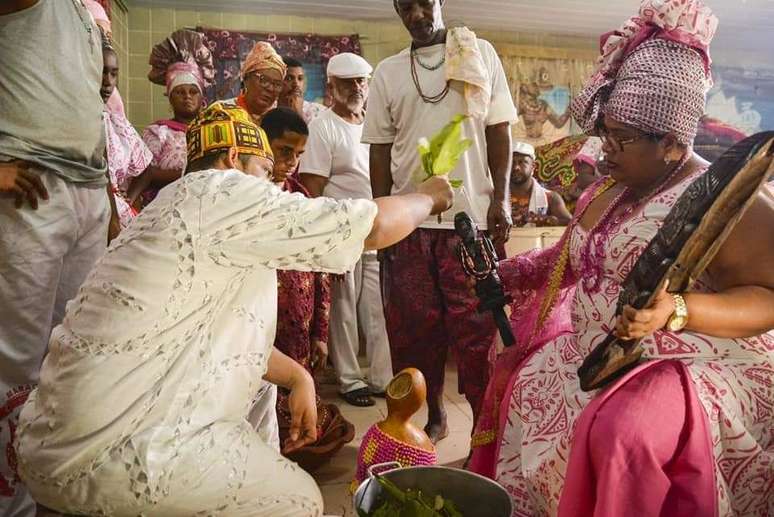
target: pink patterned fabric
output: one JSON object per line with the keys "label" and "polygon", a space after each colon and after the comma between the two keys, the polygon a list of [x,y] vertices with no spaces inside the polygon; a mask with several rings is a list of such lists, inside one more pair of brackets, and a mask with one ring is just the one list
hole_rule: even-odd
{"label": "pink patterned fabric", "polygon": [[110,0],[82,0],[85,6],[96,21],[104,21],[110,23],[110,12],[111,8],[110,4]]}
{"label": "pink patterned fabric", "polygon": [[[300,364],[312,374],[311,364],[314,342],[319,341],[328,344],[331,296],[330,291],[330,276],[325,273],[307,271],[277,270],[278,297],[277,312],[277,325],[274,346]],[[294,193],[300,193],[309,198],[308,192],[296,177],[289,176],[283,186],[283,190]]]}
{"label": "pink patterned fabric", "polygon": [[573,516],[616,517],[629,514],[634,507],[639,515],[671,517],[716,516],[717,506],[712,452],[708,442],[707,418],[700,403],[686,366],[680,361],[650,361],[630,373],[614,386],[596,396],[582,413],[575,429],[566,478],[559,505],[559,516]]}
{"label": "pink patterned fabric", "polygon": [[200,88],[209,85],[214,78],[213,57],[206,45],[204,35],[198,32],[186,29],[180,29],[175,31],[153,47],[149,59],[150,69],[147,79],[156,84],[167,87],[167,95],[170,90],[170,69],[174,78],[176,68],[181,63],[188,63],[186,72],[195,74],[194,80],[201,81]]}
{"label": "pink patterned fabric", "polygon": [[137,213],[135,209],[129,204],[125,197],[130,180],[144,172],[153,159],[153,155],[125,116],[119,113],[113,113],[106,110],[104,114],[106,133],[106,145],[110,178],[114,191],[117,209],[122,229],[126,226]]}
{"label": "pink patterned fabric", "polygon": [[382,285],[385,320],[389,339],[393,371],[397,372],[409,367],[415,367],[423,373],[427,386],[427,400],[433,400],[442,395],[445,377],[445,366],[449,349],[454,353],[458,371],[458,390],[464,394],[476,416],[492,371],[496,328],[491,313],[477,312],[478,299],[468,291],[466,276],[457,253],[457,245],[460,241],[454,231],[419,228],[384,253],[381,262]]}
{"label": "pink patterned fabric", "polygon": [[383,432],[375,423],[369,429],[362,439],[357,458],[356,482],[360,483],[368,477],[368,468],[374,465],[390,462],[397,462],[403,467],[434,465],[437,463],[437,455],[435,451],[428,451],[400,441]]}
{"label": "pink patterned fabric", "polygon": [[162,169],[175,170],[180,170],[182,174],[187,162],[186,142],[185,127],[178,129],[173,128],[167,121],[159,121],[147,126],[143,132],[142,139],[153,155],[151,164]]}
{"label": "pink patterned fabric", "polygon": [[[499,273],[505,288],[513,299],[510,322],[516,339],[515,345],[504,350],[497,358],[491,380],[487,386],[473,434],[471,445],[472,451],[469,463],[470,470],[494,479],[502,429],[508,417],[506,401],[517,378],[513,374],[521,363],[547,342],[564,333],[572,331],[570,312],[571,303],[574,297],[574,286],[577,280],[571,268],[565,269],[557,285],[559,289],[553,309],[542,326],[538,327],[538,319],[541,303],[548,295],[549,278],[569,238],[569,232],[565,231],[561,239],[553,246],[542,249],[536,249],[499,262]],[[575,226],[604,180],[600,180],[581,194],[570,227]]]}
{"label": "pink patterned fabric", "polygon": [[[160,120],[146,127],[142,135],[143,141],[154,156],[150,164],[161,169],[180,171],[181,177],[187,163],[186,134],[186,126],[169,120]],[[143,192],[143,205],[149,204],[156,196],[159,189],[151,187]]]}
{"label": "pink patterned fabric", "polygon": [[200,69],[198,65],[188,62],[178,62],[172,64],[167,68],[166,75],[166,95],[169,96],[172,90],[177,86],[188,84],[192,84],[198,87],[203,95],[205,83]]}
{"label": "pink patterned fabric", "polygon": [[[509,364],[511,372],[498,405],[497,425],[493,443],[473,450],[472,470],[495,477],[512,495],[519,515],[557,515],[568,472],[568,460],[577,438],[583,436],[579,422],[597,413],[598,403],[591,404],[596,395],[603,398],[621,388],[636,372],[598,394],[581,392],[576,372],[584,357],[615,326],[615,307],[621,284],[683,190],[693,177],[662,193],[594,242],[599,253],[583,254],[589,234],[576,223],[568,228],[570,266],[562,284],[586,271],[600,271],[600,281],[579,282],[569,302],[571,330],[547,341],[541,336]],[[774,333],[741,339],[716,338],[689,332],[674,333],[659,331],[643,340],[646,358],[679,361],[684,367],[692,386],[684,394],[684,411],[689,412],[698,399],[707,425],[706,430],[694,419],[686,437],[704,444],[694,448],[686,464],[695,464],[702,451],[711,451],[715,477],[716,515],[766,515],[774,482],[774,382]],[[518,258],[504,262],[503,279],[511,288],[530,288],[545,282],[552,265],[543,259],[551,257],[551,250],[528,262]],[[674,416],[666,403],[653,418],[666,419]],[[696,289],[709,291],[712,279],[707,278]],[[596,264],[581,264],[582,255]],[[629,428],[637,429],[637,421],[630,421]],[[642,480],[642,490],[647,490],[648,480]],[[521,270],[509,272],[509,265]]]}
{"label": "pink patterned fabric", "polygon": [[690,144],[696,135],[698,120],[704,113],[705,95],[711,84],[710,73],[709,45],[717,27],[717,18],[698,0],[643,0],[639,16],[631,19],[618,31],[604,35],[602,39],[602,52],[596,73],[571,104],[571,110],[574,118],[586,133],[593,134],[599,117],[604,114],[648,133],[674,133],[682,143]]}
{"label": "pink patterned fabric", "polygon": [[709,8],[698,0],[642,0],[638,15],[627,20],[618,30],[603,34],[600,40],[601,54],[597,64],[598,74],[610,77],[614,77],[625,58],[640,44],[646,40],[656,36],[688,46],[700,51],[705,59],[705,70],[708,74],[711,62],[709,55],[709,46],[718,26],[718,20]]}
{"label": "pink patterned fabric", "polygon": [[104,7],[96,0],[83,0],[84,5],[96,23],[101,26],[106,28],[107,32],[110,32],[111,26],[110,19]]}
{"label": "pink patterned fabric", "polygon": [[106,104],[108,111],[119,114],[125,116],[125,109],[123,101],[118,88],[115,88],[113,92],[109,98]]}

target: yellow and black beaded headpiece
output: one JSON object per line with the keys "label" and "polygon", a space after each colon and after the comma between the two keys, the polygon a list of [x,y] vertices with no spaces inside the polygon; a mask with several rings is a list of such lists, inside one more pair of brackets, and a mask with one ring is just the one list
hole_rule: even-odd
{"label": "yellow and black beaded headpiece", "polygon": [[199,114],[189,126],[186,134],[187,144],[187,158],[189,163],[208,155],[226,151],[234,146],[240,154],[249,154],[274,160],[267,136],[263,130],[252,122],[247,112],[237,105],[223,102],[215,102],[203,110]]}

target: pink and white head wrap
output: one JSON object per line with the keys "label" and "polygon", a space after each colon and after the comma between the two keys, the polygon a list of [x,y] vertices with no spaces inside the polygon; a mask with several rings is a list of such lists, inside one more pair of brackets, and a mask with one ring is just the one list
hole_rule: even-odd
{"label": "pink and white head wrap", "polygon": [[204,83],[199,66],[188,62],[177,62],[168,67],[166,73],[166,94],[168,97],[174,88],[181,85],[194,85],[198,87],[200,93],[204,93]]}
{"label": "pink and white head wrap", "polygon": [[192,30],[181,29],[174,32],[153,47],[149,60],[151,68],[147,76],[151,82],[165,87],[167,97],[175,87],[184,84],[194,84],[203,94],[205,88],[214,82],[215,73],[212,54],[205,43],[203,34]]}
{"label": "pink and white head wrap", "polygon": [[596,72],[571,104],[571,111],[576,121],[586,133],[594,134],[599,119],[604,113],[622,123],[630,125],[648,133],[662,134],[673,133],[681,143],[690,144],[695,137],[699,118],[704,114],[706,93],[711,85],[709,46],[717,28],[718,21],[711,11],[698,0],[642,0],[639,15],[627,21],[619,30],[603,35],[601,39],[601,54]]}
{"label": "pink and white head wrap", "polygon": [[581,148],[580,150],[573,160],[573,166],[578,167],[581,163],[585,163],[595,169],[598,159],[602,153],[602,144],[601,139],[592,136],[588,138]]}

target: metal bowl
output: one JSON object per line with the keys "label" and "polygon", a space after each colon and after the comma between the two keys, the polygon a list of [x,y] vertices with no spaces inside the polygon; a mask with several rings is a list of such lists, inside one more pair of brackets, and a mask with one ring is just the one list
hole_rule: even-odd
{"label": "metal bowl", "polygon": [[[417,489],[429,497],[440,495],[451,500],[465,517],[510,517],[512,512],[512,503],[510,497],[504,488],[488,478],[460,469],[438,466],[423,466],[394,469],[380,474],[402,489]],[[375,509],[381,499],[382,487],[372,476],[361,483],[353,497],[353,505],[356,509],[367,513]]]}

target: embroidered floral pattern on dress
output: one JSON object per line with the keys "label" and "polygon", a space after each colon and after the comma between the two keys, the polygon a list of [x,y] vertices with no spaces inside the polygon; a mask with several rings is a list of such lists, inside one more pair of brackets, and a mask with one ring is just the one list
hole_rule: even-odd
{"label": "embroidered floral pattern on dress", "polygon": [[[268,182],[233,171],[209,171],[187,175],[164,190],[109,247],[70,304],[63,324],[54,330],[38,388],[32,392],[19,420],[20,475],[42,504],[74,513],[94,515],[170,515],[175,512],[190,515],[265,515],[288,514],[322,515],[320,495],[309,476],[282,458],[246,420],[254,396],[268,384],[262,380],[273,340],[276,314],[276,274],[272,268],[281,263],[299,270],[319,269],[340,274],[358,260],[377,209],[372,202],[363,200],[336,203],[284,193]],[[293,226],[302,239],[288,239],[288,226]],[[276,463],[256,462],[255,458],[269,458]],[[282,495],[262,498],[268,492]]]}
{"label": "embroidered floral pattern on dress", "polygon": [[[179,131],[163,124],[155,123],[146,127],[142,134],[142,139],[153,155],[151,165],[166,170],[180,171],[181,177],[187,163],[186,135],[184,131]],[[156,197],[159,189],[151,187],[143,193],[143,202],[146,206]]]}

